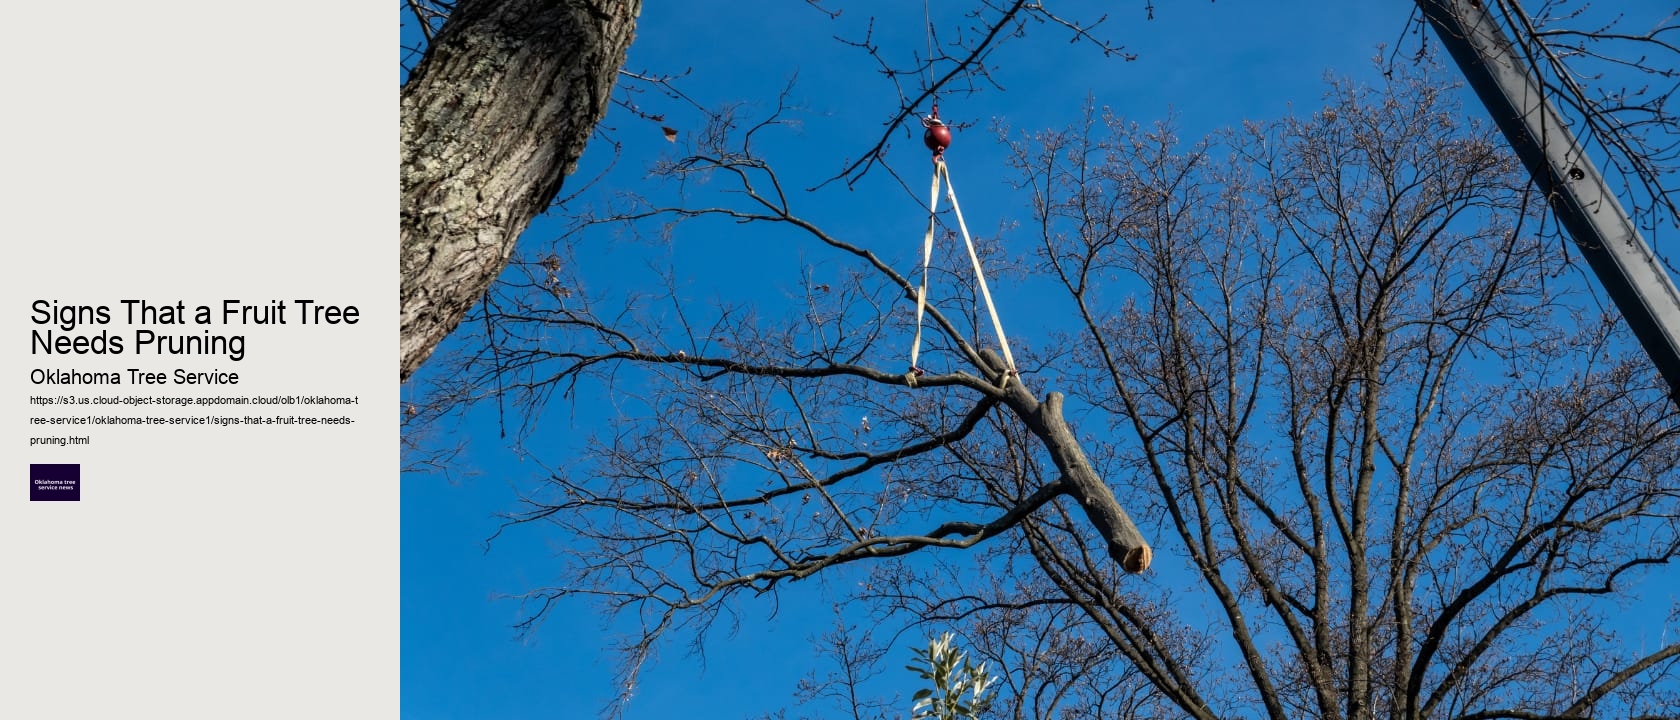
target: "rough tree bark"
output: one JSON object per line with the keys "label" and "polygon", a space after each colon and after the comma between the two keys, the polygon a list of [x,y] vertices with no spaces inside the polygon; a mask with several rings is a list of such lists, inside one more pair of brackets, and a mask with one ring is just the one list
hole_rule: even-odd
{"label": "rough tree bark", "polygon": [[530,221],[554,199],[606,109],[616,75],[623,64],[641,6],[640,0],[461,0],[401,90],[401,379],[406,380],[453,329],[503,268],[514,243]]}

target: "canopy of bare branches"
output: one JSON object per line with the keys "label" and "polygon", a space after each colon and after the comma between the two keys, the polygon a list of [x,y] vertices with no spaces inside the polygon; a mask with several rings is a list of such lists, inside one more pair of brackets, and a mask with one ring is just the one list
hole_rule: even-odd
{"label": "canopy of bare branches", "polygon": [[[994,711],[1011,717],[1532,718],[1659,714],[1680,706],[1680,644],[1624,644],[1609,621],[1625,591],[1680,555],[1680,419],[1616,319],[1593,310],[1525,175],[1488,128],[1469,120],[1437,77],[1396,66],[1386,87],[1333,86],[1323,109],[1186,143],[1168,126],[1141,126],[1094,107],[1070,129],[1003,136],[1024,206],[996,266],[1021,270],[1043,300],[1014,378],[994,359],[970,277],[949,273],[931,309],[925,377],[909,383],[902,360],[914,313],[912,278],[863,240],[833,235],[812,221],[751,140],[781,130],[780,119],[722,121],[692,155],[655,169],[667,187],[577,215],[576,231],[551,244],[526,244],[465,326],[477,335],[443,365],[410,410],[412,430],[479,399],[498,399],[516,437],[570,397],[603,398],[615,416],[579,457],[538,457],[556,469],[509,523],[557,527],[569,550],[552,586],[527,594],[531,625],[576,599],[640,622],[624,660],[631,675],[662,637],[702,635],[719,613],[810,577],[833,577],[884,626],[951,625],[1005,674]],[[800,278],[733,278],[738,297],[692,298],[677,268],[651,263],[641,281],[598,283],[579,269],[604,243],[679,242],[689,230],[735,224],[801,245],[812,270]],[[827,640],[841,666],[880,660],[866,632],[842,627]],[[1148,542],[1156,565],[1141,576],[1126,558]]]}

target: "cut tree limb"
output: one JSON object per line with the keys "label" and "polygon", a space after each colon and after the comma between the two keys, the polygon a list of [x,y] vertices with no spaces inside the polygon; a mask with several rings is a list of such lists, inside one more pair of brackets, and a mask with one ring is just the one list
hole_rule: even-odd
{"label": "cut tree limb", "polygon": [[1095,471],[1063,416],[1063,395],[1052,391],[1041,403],[1017,376],[1008,375],[1006,365],[996,352],[988,348],[981,351],[982,359],[990,365],[994,376],[1006,380],[1004,403],[1043,441],[1053,461],[1065,480],[1068,494],[1077,501],[1094,527],[1102,534],[1111,557],[1127,572],[1140,573],[1148,568],[1152,559],[1152,551],[1135,524],[1118,502],[1112,490]]}

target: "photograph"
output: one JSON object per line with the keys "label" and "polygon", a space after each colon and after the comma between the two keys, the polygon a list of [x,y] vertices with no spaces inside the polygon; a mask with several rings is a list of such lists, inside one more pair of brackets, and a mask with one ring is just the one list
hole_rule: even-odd
{"label": "photograph", "polygon": [[1680,716],[1680,405],[1680,297],[1675,290],[1680,22],[1672,3],[1433,1],[1368,3],[808,2],[409,2],[402,17],[402,713],[404,717],[848,719],[1231,718],[1651,718]]}

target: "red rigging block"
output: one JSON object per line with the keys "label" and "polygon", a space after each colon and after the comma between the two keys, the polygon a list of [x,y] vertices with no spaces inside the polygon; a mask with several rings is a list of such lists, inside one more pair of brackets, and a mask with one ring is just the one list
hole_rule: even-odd
{"label": "red rigging block", "polygon": [[949,147],[952,141],[952,134],[949,126],[937,120],[932,120],[924,133],[924,142],[927,147],[936,154],[940,154]]}

